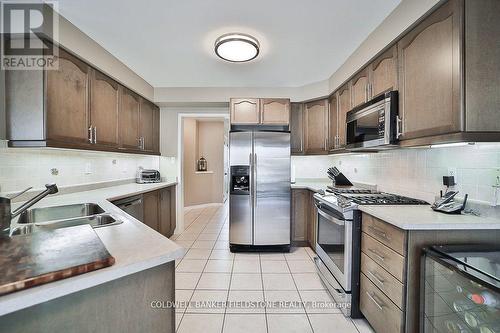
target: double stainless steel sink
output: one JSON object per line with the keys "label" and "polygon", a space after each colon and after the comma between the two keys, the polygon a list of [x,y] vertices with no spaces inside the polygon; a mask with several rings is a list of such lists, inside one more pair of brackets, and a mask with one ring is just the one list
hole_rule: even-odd
{"label": "double stainless steel sink", "polygon": [[84,203],[82,204],[77,204],[40,208],[29,209],[22,213],[14,224],[11,230],[11,235],[17,235],[30,234],[38,231],[62,228],[87,224],[95,228],[106,226],[115,225],[123,222],[115,219],[112,215],[108,214],[98,205],[94,203]]}

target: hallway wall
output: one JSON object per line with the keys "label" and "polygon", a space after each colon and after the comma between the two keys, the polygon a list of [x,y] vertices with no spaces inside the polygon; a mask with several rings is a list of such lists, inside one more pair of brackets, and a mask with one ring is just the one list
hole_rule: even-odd
{"label": "hallway wall", "polygon": [[[184,141],[183,164],[184,190],[184,206],[189,206],[212,203],[223,203],[224,167],[224,121],[203,120],[191,119],[188,118],[184,120]],[[208,169],[209,173],[201,173],[197,172],[197,160],[202,156],[208,160]]]}

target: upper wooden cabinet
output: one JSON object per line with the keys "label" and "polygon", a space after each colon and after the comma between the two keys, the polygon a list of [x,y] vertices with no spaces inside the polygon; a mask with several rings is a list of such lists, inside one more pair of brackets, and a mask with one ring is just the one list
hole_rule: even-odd
{"label": "upper wooden cabinet", "polygon": [[[7,136],[9,147],[47,147],[130,152],[136,153],[159,154],[159,108],[118,83],[72,54],[60,48],[58,56],[55,57],[56,69],[5,71],[5,91]],[[144,113],[140,115],[141,103],[144,107]]]}
{"label": "upper wooden cabinet", "polygon": [[351,105],[353,108],[364,103],[368,101],[369,97],[369,67],[362,70],[351,79]]}
{"label": "upper wooden cabinet", "polygon": [[153,151],[158,154],[160,154],[160,126],[161,120],[160,113],[160,109],[157,105],[153,105],[154,113],[153,135]]}
{"label": "upper wooden cabinet", "polygon": [[377,57],[370,65],[369,96],[370,99],[378,96],[386,92],[398,89],[397,70],[398,59],[397,58],[397,46],[394,45]]}
{"label": "upper wooden cabinet", "polygon": [[291,103],[290,124],[291,139],[290,137],[291,145],[291,153],[293,154],[300,155],[304,153],[304,130],[303,121],[304,113],[303,111],[304,107],[304,103]]}
{"label": "upper wooden cabinet", "polygon": [[500,0],[482,0],[478,1],[465,1],[465,20],[466,24],[464,41],[465,49],[465,100],[466,119],[465,123],[467,132],[500,132],[500,126],[499,116],[500,104],[500,28]]}
{"label": "upper wooden cabinet", "polygon": [[289,99],[268,99],[249,98],[245,99],[230,99],[230,106],[231,124],[234,125],[288,125],[290,117],[290,103]]}
{"label": "upper wooden cabinet", "polygon": [[119,95],[119,84],[115,81],[98,71],[92,69],[91,82],[90,115],[89,132],[91,136],[90,140],[93,144],[115,148],[118,147],[118,117],[120,96]]}
{"label": "upper wooden cabinet", "polygon": [[260,99],[260,123],[270,125],[288,125],[290,118],[290,99]]}
{"label": "upper wooden cabinet", "polygon": [[304,124],[305,154],[328,154],[328,100],[326,99],[321,100],[310,102],[305,104],[304,113]]}
{"label": "upper wooden cabinet", "polygon": [[337,94],[338,102],[338,131],[337,148],[341,148],[345,147],[346,143],[346,118],[347,112],[351,110],[351,104],[350,89],[348,83],[338,90]]}
{"label": "upper wooden cabinet", "polygon": [[[89,80],[90,67],[75,57],[60,49],[59,55],[56,59],[58,66],[57,70],[46,70],[46,90],[45,94],[46,98],[47,118],[47,139],[52,141],[86,145],[90,143],[88,130],[89,112],[88,98],[89,96]],[[26,95],[30,91],[24,91]]]}
{"label": "upper wooden cabinet", "polygon": [[403,131],[401,140],[456,132],[462,129],[461,85],[460,76],[462,58],[461,53],[460,24],[463,19],[459,1],[452,0],[446,3],[435,11],[398,42],[398,48],[400,68],[400,112],[403,122]]}
{"label": "upper wooden cabinet", "polygon": [[155,105],[146,100],[142,99],[140,101],[139,128],[139,140],[141,149],[147,151],[154,152],[154,141],[155,132],[154,134],[156,116],[155,115]]}
{"label": "upper wooden cabinet", "polygon": [[328,102],[329,108],[328,106],[329,111],[328,120],[328,150],[331,151],[336,149],[338,145],[338,137],[339,139],[338,132],[339,122],[338,115],[339,117],[338,108],[338,98],[336,92],[329,97]]}
{"label": "upper wooden cabinet", "polygon": [[128,89],[122,87],[121,92],[121,106],[119,116],[119,126],[120,148],[132,150],[140,150],[142,146],[139,134],[140,101],[140,97],[136,94]]}
{"label": "upper wooden cabinet", "polygon": [[253,98],[255,99],[231,99],[230,103],[231,117],[231,124],[250,125],[255,125],[260,123],[260,104],[259,99]]}

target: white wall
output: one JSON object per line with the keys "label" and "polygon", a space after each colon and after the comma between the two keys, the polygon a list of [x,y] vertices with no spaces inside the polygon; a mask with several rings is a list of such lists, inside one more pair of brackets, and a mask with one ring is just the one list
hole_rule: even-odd
{"label": "white wall", "polygon": [[59,43],[100,70],[113,78],[146,98],[153,100],[154,94],[154,90],[152,86],[113,55],[67,20],[63,17],[59,15]]}
{"label": "white wall", "polygon": [[[6,148],[5,141],[0,141],[0,188],[0,192],[8,192],[17,191],[32,186],[36,189],[42,189],[46,183],[55,183],[60,186],[66,186],[86,184],[108,181],[130,179],[135,178],[138,167],[159,169],[160,157],[118,153],[81,151],[75,150],[52,149]],[[51,174],[51,168],[56,168],[59,172],[58,176]]]}
{"label": "white wall", "polygon": [[288,98],[293,102],[297,102],[320,97],[325,96],[329,94],[329,84],[328,80],[322,81],[299,87],[205,87],[156,87],[154,93],[156,103],[213,103],[228,102],[230,98],[234,97],[243,98],[251,98],[255,97],[266,98]]}
{"label": "white wall", "polygon": [[473,146],[452,147],[433,149],[401,149],[373,154],[343,155],[292,157],[292,164],[295,165],[296,178],[326,178],[326,170],[331,166],[335,165],[352,181],[377,184],[380,190],[420,198],[431,202],[443,187],[442,176],[447,175],[449,168],[457,170],[456,182],[458,183],[457,189],[463,194],[468,193],[470,199],[486,202],[491,202],[493,193],[492,185],[495,184],[497,175],[500,175],[500,144],[477,144]]}
{"label": "white wall", "polygon": [[[184,147],[183,154],[184,206],[189,206],[213,203],[223,203],[224,170],[224,120],[216,121],[205,121],[194,118],[184,118]],[[212,173],[197,173],[197,160],[202,156],[206,158],[208,165],[208,170]]]}

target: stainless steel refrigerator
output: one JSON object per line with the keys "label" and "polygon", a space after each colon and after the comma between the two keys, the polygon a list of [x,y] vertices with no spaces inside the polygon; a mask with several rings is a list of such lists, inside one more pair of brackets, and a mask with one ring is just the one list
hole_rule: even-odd
{"label": "stainless steel refrigerator", "polygon": [[249,131],[230,131],[230,173],[230,225],[229,229],[230,237],[231,250],[269,246],[281,247],[285,250],[289,249],[290,243],[290,194],[290,132],[247,130]]}

